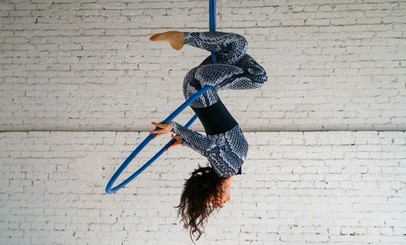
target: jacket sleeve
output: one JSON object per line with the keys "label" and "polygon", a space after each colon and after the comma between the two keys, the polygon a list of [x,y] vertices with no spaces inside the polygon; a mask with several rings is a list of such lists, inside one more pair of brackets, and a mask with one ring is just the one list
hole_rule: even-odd
{"label": "jacket sleeve", "polygon": [[172,132],[183,137],[181,144],[190,148],[201,154],[206,157],[208,157],[211,151],[217,147],[216,144],[209,139],[207,137],[192,130],[187,129],[181,125],[175,122],[172,123],[174,123],[173,127]]}
{"label": "jacket sleeve", "polygon": [[194,131],[187,129],[180,125],[175,122],[172,131],[176,134],[184,137],[181,144],[190,148],[194,150],[207,158],[211,164],[213,168],[219,177],[228,177],[237,174],[243,162],[243,159],[240,159],[237,155],[230,151],[216,145],[213,141],[206,137]]}

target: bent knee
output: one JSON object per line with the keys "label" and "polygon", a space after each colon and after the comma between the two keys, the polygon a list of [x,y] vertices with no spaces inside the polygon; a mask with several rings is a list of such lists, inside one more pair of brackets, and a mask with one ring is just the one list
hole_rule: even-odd
{"label": "bent knee", "polygon": [[264,69],[263,74],[262,73],[259,77],[259,83],[261,83],[263,85],[268,82],[268,75],[266,71]]}
{"label": "bent knee", "polygon": [[238,44],[238,45],[242,47],[246,47],[248,46],[248,42],[245,37],[239,34],[235,33],[233,33],[234,38],[234,42]]}
{"label": "bent knee", "polygon": [[262,87],[265,83],[266,84],[268,80],[268,75],[266,71],[263,67],[258,64],[254,67],[256,68],[249,68],[251,74],[252,74],[254,82],[260,86],[258,87]]}

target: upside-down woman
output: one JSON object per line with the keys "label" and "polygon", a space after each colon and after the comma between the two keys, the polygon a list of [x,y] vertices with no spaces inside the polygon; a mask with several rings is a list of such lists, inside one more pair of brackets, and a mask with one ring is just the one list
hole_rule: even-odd
{"label": "upside-down woman", "polygon": [[186,99],[190,98],[198,91],[207,85],[214,86],[190,105],[199,118],[206,132],[206,136],[185,128],[174,121],[168,124],[151,123],[160,129],[152,130],[151,134],[161,135],[171,132],[177,135],[171,135],[175,141],[168,150],[180,145],[186,146],[206,157],[210,165],[206,167],[200,167],[192,172],[191,177],[185,182],[178,211],[185,228],[190,228],[190,234],[199,239],[203,231],[203,227],[209,215],[215,210],[231,199],[230,190],[234,176],[243,173],[241,168],[247,157],[248,145],[240,127],[221,101],[216,91],[221,89],[240,90],[260,88],[267,80],[266,71],[250,56],[246,54],[247,40],[239,34],[218,32],[206,32],[196,33],[171,31],[150,36],[150,41],[166,41],[176,50],[182,49],[185,44],[206,50],[214,53],[218,63],[213,64],[210,57],[206,58],[201,64],[188,72],[183,83],[183,92]]}

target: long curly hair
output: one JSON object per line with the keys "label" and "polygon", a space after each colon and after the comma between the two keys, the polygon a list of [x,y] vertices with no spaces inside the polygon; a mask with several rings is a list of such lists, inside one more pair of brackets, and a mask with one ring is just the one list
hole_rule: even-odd
{"label": "long curly hair", "polygon": [[216,205],[212,205],[213,200],[221,200],[222,193],[222,189],[221,187],[223,179],[219,177],[211,167],[203,167],[199,166],[199,168],[193,171],[190,178],[186,179],[180,200],[180,204],[175,208],[178,208],[178,217],[179,215],[185,229],[189,229],[191,240],[193,236],[198,240],[204,231],[204,224],[206,223],[209,216],[213,211],[217,209]]}

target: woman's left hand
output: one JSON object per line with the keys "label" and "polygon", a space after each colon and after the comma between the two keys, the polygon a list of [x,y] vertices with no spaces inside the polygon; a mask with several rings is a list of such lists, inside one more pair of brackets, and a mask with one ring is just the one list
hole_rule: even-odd
{"label": "woman's left hand", "polygon": [[167,150],[168,151],[169,151],[179,146],[181,146],[181,143],[183,139],[183,137],[178,135],[174,135],[172,134],[171,136],[174,141],[174,143],[169,146]]}
{"label": "woman's left hand", "polygon": [[173,122],[171,122],[168,124],[164,124],[153,122],[152,123],[153,125],[161,129],[156,129],[152,131],[150,131],[150,134],[156,134],[155,138],[158,136],[166,134],[170,132],[172,132],[171,131],[173,127]]}

